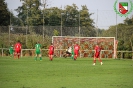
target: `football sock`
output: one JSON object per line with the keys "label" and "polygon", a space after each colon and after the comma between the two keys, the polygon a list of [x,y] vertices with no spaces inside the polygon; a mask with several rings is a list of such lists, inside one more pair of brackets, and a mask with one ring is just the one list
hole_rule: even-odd
{"label": "football sock", "polygon": [[51,55],[51,61],[53,59]]}
{"label": "football sock", "polygon": [[96,60],[94,60],[94,63],[96,63]]}
{"label": "football sock", "polygon": [[74,56],[74,59],[76,59],[76,56]]}
{"label": "football sock", "polygon": [[16,54],[14,54],[14,59],[16,59]]}
{"label": "football sock", "polygon": [[18,54],[18,58],[19,60],[19,56]]}
{"label": "football sock", "polygon": [[49,59],[52,60],[52,57],[50,55]]}
{"label": "football sock", "polygon": [[100,60],[99,58],[99,62],[102,62],[101,58]]}
{"label": "football sock", "polygon": [[35,57],[34,60],[37,60],[37,57]]}
{"label": "football sock", "polygon": [[71,59],[74,59],[73,56],[74,55],[71,55]]}
{"label": "football sock", "polygon": [[42,60],[42,57],[40,57],[40,60]]}

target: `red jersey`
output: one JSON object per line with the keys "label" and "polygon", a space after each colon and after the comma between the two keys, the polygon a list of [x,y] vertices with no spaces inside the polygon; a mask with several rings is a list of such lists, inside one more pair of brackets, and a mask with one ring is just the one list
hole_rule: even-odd
{"label": "red jersey", "polygon": [[80,48],[79,45],[75,45],[74,47],[74,51],[79,51]]}
{"label": "red jersey", "polygon": [[20,43],[16,43],[14,47],[16,51],[17,50],[21,50],[21,44]]}
{"label": "red jersey", "polygon": [[99,46],[96,46],[95,49],[95,53],[100,53],[101,49]]}
{"label": "red jersey", "polygon": [[54,46],[52,44],[49,48],[49,52],[53,52],[54,50]]}

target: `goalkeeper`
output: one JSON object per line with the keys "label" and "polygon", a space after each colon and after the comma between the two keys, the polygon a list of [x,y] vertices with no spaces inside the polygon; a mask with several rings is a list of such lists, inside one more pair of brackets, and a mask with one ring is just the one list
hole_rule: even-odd
{"label": "goalkeeper", "polygon": [[69,46],[67,50],[66,48],[66,51],[64,55],[63,55],[65,58],[69,56],[71,56],[72,49],[71,45],[70,48]]}

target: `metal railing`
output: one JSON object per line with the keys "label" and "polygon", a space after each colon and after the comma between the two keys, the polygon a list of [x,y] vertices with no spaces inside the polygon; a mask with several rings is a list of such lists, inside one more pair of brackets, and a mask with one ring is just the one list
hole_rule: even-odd
{"label": "metal railing", "polygon": [[[117,51],[117,58],[120,59],[133,59],[133,51]],[[35,54],[35,49],[22,49],[21,52],[21,57],[28,56],[34,56]],[[0,48],[0,57],[7,56],[9,56],[9,48]],[[55,49],[55,56],[60,57],[62,57],[63,53],[64,51],[65,53],[65,49]],[[92,51],[90,52],[92,53],[87,56],[88,57],[92,58],[94,53],[94,50],[80,50],[80,57],[84,57],[85,53],[81,53],[82,51],[87,52]],[[42,56],[48,56],[48,49],[42,49]],[[110,50],[102,50],[101,53],[102,54],[106,51],[108,51],[113,52]],[[108,55],[105,55],[105,58],[109,58]],[[102,56],[101,57],[102,59]]]}

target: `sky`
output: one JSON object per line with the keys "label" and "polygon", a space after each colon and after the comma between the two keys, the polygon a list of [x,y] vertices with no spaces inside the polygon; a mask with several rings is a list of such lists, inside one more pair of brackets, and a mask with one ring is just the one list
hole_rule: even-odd
{"label": "sky", "polygon": [[[116,6],[115,4],[116,0],[48,0],[48,7],[46,8],[52,7],[56,7],[64,9],[65,6],[68,5],[76,4],[78,7],[80,11],[82,5],[86,5],[89,10],[89,13],[93,13],[94,14],[90,17],[94,20],[95,24],[93,24],[99,28],[104,29],[108,29],[110,25],[111,26],[116,25],[116,24],[123,23],[123,22],[128,16],[130,19],[132,15],[133,17],[133,10],[127,17],[123,16],[121,17],[120,15],[116,14],[116,12],[114,10],[114,5],[119,12],[119,2],[128,2],[128,10],[132,9],[131,8],[131,4],[130,1],[132,1],[133,4],[133,1],[132,0],[118,0]],[[15,15],[19,14],[15,11],[13,10],[19,8],[17,7],[22,5],[22,2],[19,1],[21,0],[5,0],[5,1],[7,4],[10,11],[11,11],[11,9],[14,14]],[[40,0],[42,1],[44,0]]]}

